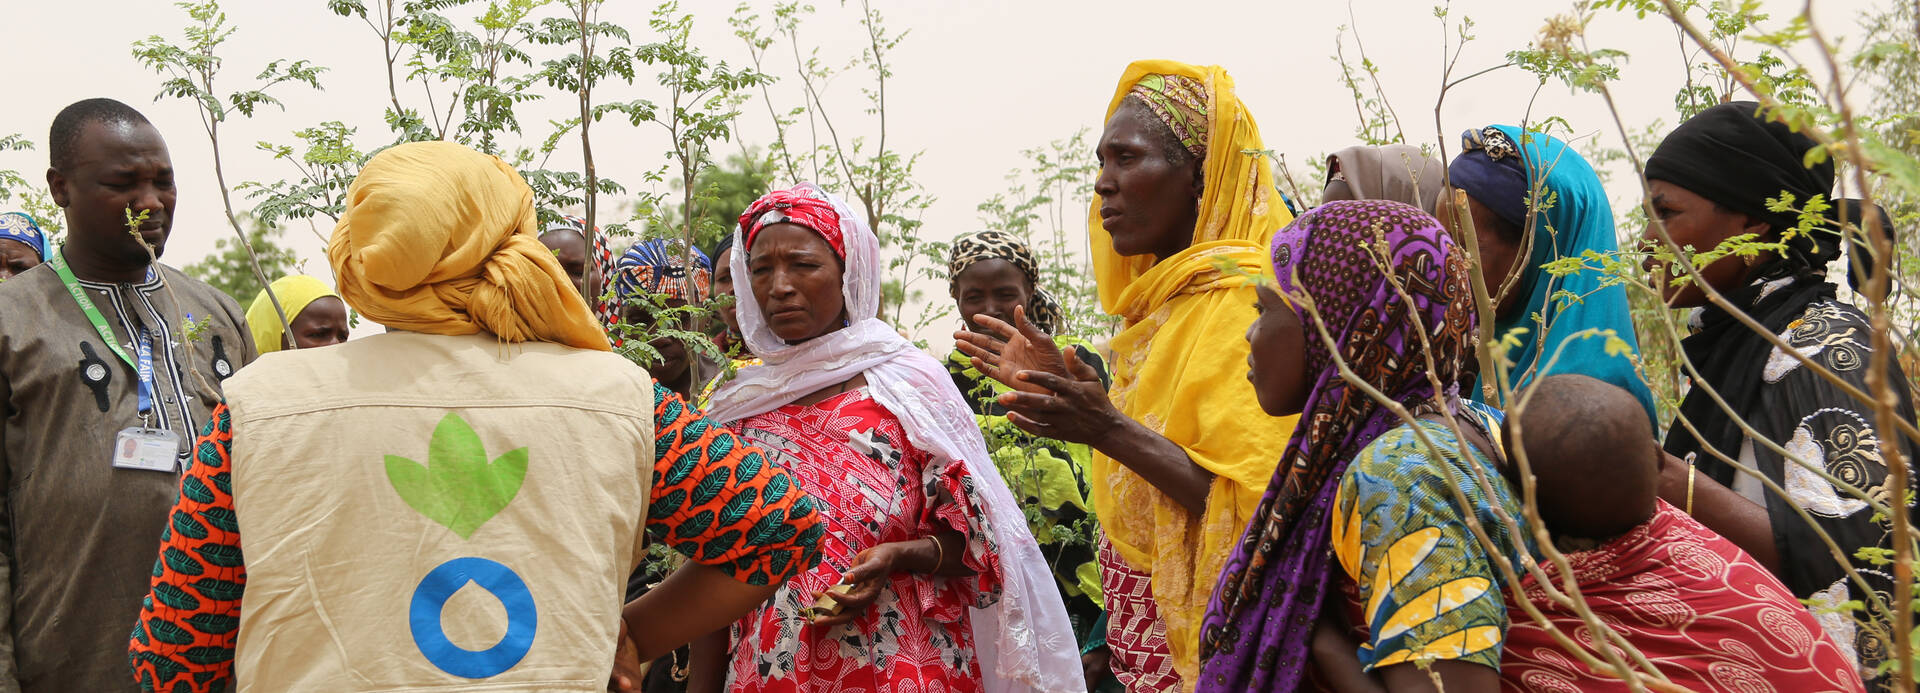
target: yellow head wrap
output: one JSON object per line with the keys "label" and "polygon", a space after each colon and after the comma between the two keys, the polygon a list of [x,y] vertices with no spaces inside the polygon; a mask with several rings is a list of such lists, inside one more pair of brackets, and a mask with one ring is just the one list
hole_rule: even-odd
{"label": "yellow head wrap", "polygon": [[286,315],[287,323],[283,324],[264,288],[247,309],[246,320],[260,354],[264,354],[282,350],[288,324],[297,319],[301,312],[313,302],[324,297],[338,297],[334,290],[319,279],[305,275],[290,275],[274,281],[270,286]]}
{"label": "yellow head wrap", "polygon": [[[1220,66],[1199,67],[1170,61],[1140,61],[1128,66],[1107,109],[1108,120],[1137,84],[1156,75],[1177,77],[1160,83],[1200,82],[1206,94],[1205,126],[1188,129],[1205,135],[1204,188],[1191,247],[1156,264],[1154,256],[1120,256],[1102,225],[1098,196],[1090,205],[1089,230],[1100,299],[1105,310],[1126,320],[1126,327],[1113,338],[1113,400],[1121,411],[1184,448],[1192,461],[1216,475],[1203,514],[1195,516],[1131,470],[1097,453],[1091,466],[1093,497],[1107,537],[1128,565],[1151,575],[1153,597],[1165,626],[1175,666],[1189,690],[1198,676],[1198,632],[1215,580],[1251,518],[1294,428],[1294,417],[1277,419],[1264,414],[1246,377],[1249,347],[1243,335],[1255,316],[1256,295],[1250,279],[1269,270],[1268,247],[1272,235],[1292,220],[1277,194],[1268,162],[1254,151],[1265,149],[1253,119],[1234,93],[1233,81]],[[1221,261],[1238,271],[1221,271]]]}
{"label": "yellow head wrap", "polygon": [[392,147],[371,158],[347,191],[346,208],[329,243],[328,253],[342,297],[354,309],[389,328],[442,335],[463,335],[486,331],[507,342],[548,341],[586,349],[610,350],[609,342],[550,250],[538,241],[532,192],[519,174],[502,160],[450,142],[416,142]]}

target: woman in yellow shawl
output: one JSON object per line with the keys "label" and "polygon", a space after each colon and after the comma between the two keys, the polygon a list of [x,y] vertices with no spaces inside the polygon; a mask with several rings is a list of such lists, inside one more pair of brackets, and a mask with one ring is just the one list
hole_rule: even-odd
{"label": "woman in yellow shawl", "polygon": [[980,334],[956,334],[983,372],[1021,390],[1001,396],[1016,425],[1036,434],[1095,447],[1090,480],[1106,535],[1100,557],[1115,675],[1132,691],[1190,690],[1198,668],[1198,628],[1222,564],[1248,523],[1293,429],[1293,421],[1264,414],[1247,379],[1248,344],[1242,337],[1256,315],[1252,276],[1264,271],[1266,244],[1292,218],[1277,195],[1258,131],[1223,68],[1143,60],[1128,67],[1111,102],[1097,152],[1102,166],[1088,220],[1101,306],[1126,322],[1112,341],[1112,389],[1108,392],[1078,359],[1043,346],[1052,342],[1018,314],[1019,329],[990,318],[1006,345]]}
{"label": "woman in yellow shawl", "polygon": [[276,280],[270,286],[273,298],[277,298],[288,319],[288,323],[282,323],[267,290],[263,289],[251,304],[246,315],[247,323],[261,354],[296,348],[303,349],[327,346],[347,341],[350,329],[350,321],[346,304],[332,288],[317,278],[305,275],[290,275]]}

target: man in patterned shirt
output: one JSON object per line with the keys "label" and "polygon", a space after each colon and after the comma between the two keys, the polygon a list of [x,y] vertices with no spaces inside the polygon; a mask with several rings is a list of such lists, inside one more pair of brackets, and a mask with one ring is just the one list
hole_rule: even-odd
{"label": "man in patterned shirt", "polygon": [[221,395],[222,381],[255,355],[240,305],[219,291],[152,259],[163,254],[172,231],[176,192],[168,148],[160,133],[136,110],[112,99],[87,99],[63,108],[51,125],[47,180],[53,199],[63,209],[69,232],[45,263],[0,283],[0,484],[7,513],[0,517],[0,693],[103,692],[133,690],[117,648],[147,588],[150,553],[176,490],[191,440]]}
{"label": "man in patterned shirt", "polygon": [[[732,622],[819,558],[820,513],[789,475],[616,354],[552,253],[539,243],[530,189],[507,163],[457,144],[427,141],[396,146],[371,159],[353,185],[328,251],[343,299],[390,332],[325,349],[272,354],[233,379],[184,477],[129,650],[135,677],[146,690],[238,691],[454,689],[597,691],[606,689],[623,632],[641,662]],[[690,561],[651,593],[621,608],[625,578],[641,559],[649,536],[685,554]]]}

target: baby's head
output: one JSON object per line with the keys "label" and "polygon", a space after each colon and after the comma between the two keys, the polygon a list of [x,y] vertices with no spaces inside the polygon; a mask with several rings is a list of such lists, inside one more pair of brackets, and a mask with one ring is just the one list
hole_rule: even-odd
{"label": "baby's head", "polygon": [[[1515,451],[1513,427],[1517,421],[1529,466],[1537,481],[1536,492],[1540,516],[1555,536],[1592,540],[1609,540],[1650,519],[1655,509],[1660,457],[1645,411],[1634,397],[1624,389],[1584,375],[1563,374],[1540,379],[1517,398],[1527,403],[1501,427],[1504,447]],[[1517,478],[1518,460],[1509,465],[1507,472]]]}

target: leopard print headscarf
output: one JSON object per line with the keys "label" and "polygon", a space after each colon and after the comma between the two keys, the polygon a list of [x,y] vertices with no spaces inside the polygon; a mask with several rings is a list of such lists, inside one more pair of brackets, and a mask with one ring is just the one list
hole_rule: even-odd
{"label": "leopard print headscarf", "polygon": [[1062,310],[1057,300],[1041,286],[1037,262],[1027,245],[1012,235],[998,231],[982,231],[957,238],[952,244],[949,257],[949,271],[950,291],[962,272],[976,262],[991,259],[1005,260],[1016,266],[1033,286],[1033,292],[1026,307],[1027,317],[1034,325],[1051,335],[1056,335],[1065,322]]}

